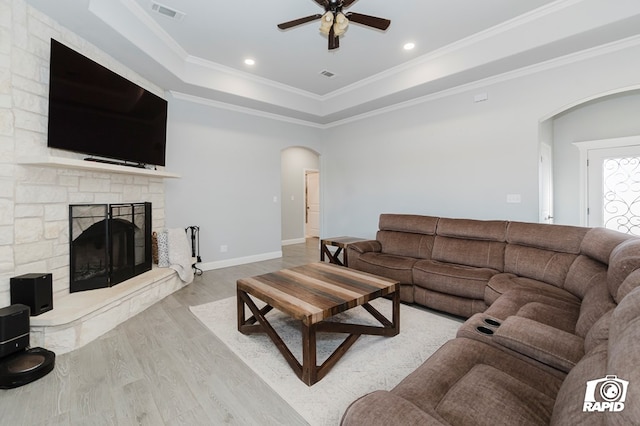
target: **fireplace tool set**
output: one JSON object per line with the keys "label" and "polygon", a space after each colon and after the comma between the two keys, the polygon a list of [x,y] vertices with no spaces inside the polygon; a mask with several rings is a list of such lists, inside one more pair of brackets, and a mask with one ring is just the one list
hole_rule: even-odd
{"label": "fireplace tool set", "polygon": [[202,262],[200,254],[199,235],[199,226],[190,226],[184,229],[190,239],[191,243],[191,254],[192,258],[196,258],[196,262],[192,266],[194,270],[194,275],[202,275],[203,271],[195,265]]}

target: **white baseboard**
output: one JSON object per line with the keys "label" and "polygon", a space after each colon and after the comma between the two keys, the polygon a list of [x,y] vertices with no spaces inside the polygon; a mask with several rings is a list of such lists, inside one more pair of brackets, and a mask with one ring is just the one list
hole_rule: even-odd
{"label": "white baseboard", "polygon": [[274,259],[282,257],[282,251],[277,251],[275,252],[265,253],[261,254],[243,257],[211,262],[199,263],[195,266],[204,271],[218,269],[246,264],[256,262]]}
{"label": "white baseboard", "polygon": [[297,238],[299,239],[282,240],[281,244],[284,246],[298,244],[305,243],[307,239],[303,238]]}

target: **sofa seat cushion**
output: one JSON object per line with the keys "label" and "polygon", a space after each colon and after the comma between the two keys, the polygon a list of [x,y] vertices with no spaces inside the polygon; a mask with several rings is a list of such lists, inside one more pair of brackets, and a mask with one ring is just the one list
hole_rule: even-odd
{"label": "sofa seat cushion", "polygon": [[530,278],[522,277],[512,273],[500,273],[492,276],[489,281],[484,295],[485,301],[489,306],[493,303],[503,294],[510,290],[518,288],[525,288],[529,290],[561,299],[571,301],[580,301],[577,297],[569,292],[554,285],[545,282]]}
{"label": "sofa seat cushion", "polygon": [[477,313],[483,312],[487,309],[487,305],[485,304],[483,299],[474,299],[452,295],[431,290],[418,286],[414,286],[414,299],[415,303],[426,307],[462,317],[467,318]]}
{"label": "sofa seat cushion", "polygon": [[498,327],[493,337],[494,342],[507,348],[567,373],[571,370],[584,355],[584,340],[576,335],[530,319],[518,316],[510,316]]}
{"label": "sofa seat cushion", "polygon": [[403,284],[413,284],[412,269],[417,260],[415,258],[392,255],[381,253],[369,252],[361,255],[358,264],[358,269],[377,275],[396,280]]}
{"label": "sofa seat cushion", "polygon": [[391,391],[396,395],[407,400],[427,413],[434,411],[448,423],[454,425],[531,425],[548,424],[556,395],[562,383],[562,379],[547,372],[536,365],[515,357],[499,349],[478,341],[464,338],[456,338],[446,343],[417,369],[403,380]]}
{"label": "sofa seat cushion", "polygon": [[499,319],[505,320],[510,316],[516,315],[536,321],[570,333],[574,333],[576,324],[578,320],[581,305],[578,299],[559,298],[554,294],[546,294],[534,290],[523,288],[516,288],[504,294],[485,311],[486,314]]}
{"label": "sofa seat cushion", "polygon": [[484,299],[485,289],[490,278],[500,272],[494,269],[469,266],[442,262],[430,260],[417,261],[413,268],[413,279],[415,285],[435,291],[448,294],[475,299]]}

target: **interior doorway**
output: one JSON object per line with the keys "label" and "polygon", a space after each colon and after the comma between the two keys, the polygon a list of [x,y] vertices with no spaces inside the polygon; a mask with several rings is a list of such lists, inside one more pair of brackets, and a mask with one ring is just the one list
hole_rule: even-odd
{"label": "interior doorway", "polygon": [[307,238],[312,237],[320,237],[320,231],[320,173],[316,170],[307,170],[305,173],[305,235]]}
{"label": "interior doorway", "polygon": [[289,147],[284,149],[281,154],[281,164],[282,168],[281,183],[281,224],[282,244],[286,245],[304,243],[309,236],[318,237],[321,233],[321,225],[320,166],[320,156],[318,152],[305,147]]}

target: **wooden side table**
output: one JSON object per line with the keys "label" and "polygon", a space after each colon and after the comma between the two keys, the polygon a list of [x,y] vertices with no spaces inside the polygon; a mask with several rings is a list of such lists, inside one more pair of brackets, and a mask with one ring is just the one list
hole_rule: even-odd
{"label": "wooden side table", "polygon": [[[348,266],[348,261],[346,248],[350,244],[360,241],[364,241],[367,239],[346,236],[336,237],[322,239],[320,241],[320,260],[325,261],[325,254],[328,258],[330,263],[336,264],[342,266]],[[338,247],[335,253],[331,253],[327,246],[333,246]],[[342,261],[338,258],[341,252],[343,253],[343,257]]]}

